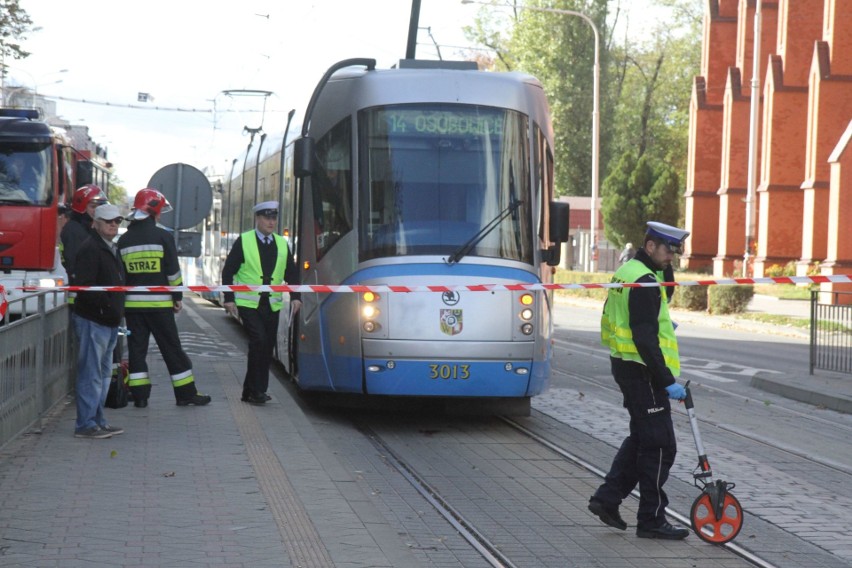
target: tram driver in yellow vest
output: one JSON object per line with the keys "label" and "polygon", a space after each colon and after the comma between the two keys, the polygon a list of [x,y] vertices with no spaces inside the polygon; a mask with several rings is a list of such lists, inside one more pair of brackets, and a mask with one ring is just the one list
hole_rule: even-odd
{"label": "tram driver in yellow vest", "polygon": [[[278,201],[266,201],[257,204],[253,209],[255,216],[255,228],[241,234],[235,242],[227,257],[222,273],[222,284],[270,285],[299,284],[299,273],[292,254],[285,239],[277,233],[279,206]],[[247,365],[241,401],[253,404],[264,404],[272,398],[267,394],[269,372],[278,331],[280,311],[283,304],[283,292],[225,292],[223,305],[226,311],[233,316],[239,316],[249,337]],[[291,313],[296,314],[301,304],[299,293],[290,293],[290,299],[293,306]]]}
{"label": "tram driver in yellow vest", "polygon": [[670,399],[683,400],[686,396],[685,388],[675,380],[680,373],[678,346],[667,303],[667,294],[659,284],[666,281],[674,255],[681,253],[683,243],[690,232],[663,223],[648,222],[643,245],[634,256],[616,271],[612,283],[656,283],[655,287],[609,288],[601,322],[602,344],[610,349],[611,372],[623,395],[623,404],[630,416],[629,434],[622,444],[603,483],[591,498],[588,507],[603,523],[624,531],[628,526],[619,513],[619,505],[638,484],[640,493],[636,537],[675,540],[682,540],[690,534],[688,529],[671,525],[665,515],[668,499],[663,488],[676,455],[676,443],[671,416]]}

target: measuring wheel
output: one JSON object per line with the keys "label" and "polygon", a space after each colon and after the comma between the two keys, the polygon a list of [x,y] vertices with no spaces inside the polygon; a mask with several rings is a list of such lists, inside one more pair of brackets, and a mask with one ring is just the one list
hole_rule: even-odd
{"label": "measuring wheel", "polygon": [[703,490],[692,506],[690,516],[693,531],[704,541],[715,544],[724,544],[735,538],[741,530],[743,522],[743,511],[739,502],[730,492],[736,485],[732,483],[713,479],[713,474],[700,435],[691,392],[688,380],[685,387],[686,395],[684,402],[691,425],[699,460],[698,465],[693,473],[694,484]]}
{"label": "measuring wheel", "polygon": [[727,490],[734,486],[723,481],[718,481],[705,487],[704,491],[694,502],[691,509],[690,517],[692,527],[697,536],[707,542],[714,544],[724,544],[734,539],[739,533],[743,523],[743,510],[737,498]]}

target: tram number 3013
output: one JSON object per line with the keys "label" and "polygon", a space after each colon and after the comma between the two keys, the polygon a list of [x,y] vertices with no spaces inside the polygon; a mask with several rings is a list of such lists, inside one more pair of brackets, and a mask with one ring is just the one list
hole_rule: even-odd
{"label": "tram number 3013", "polygon": [[451,379],[466,380],[470,378],[470,366],[466,364],[460,365],[438,364],[429,364],[429,378],[437,380],[438,379],[450,380]]}

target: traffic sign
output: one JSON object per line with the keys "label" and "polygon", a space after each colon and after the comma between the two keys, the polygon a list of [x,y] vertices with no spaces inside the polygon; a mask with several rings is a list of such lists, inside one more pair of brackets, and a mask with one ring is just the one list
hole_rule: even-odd
{"label": "traffic sign", "polygon": [[147,186],[158,190],[165,196],[175,210],[161,215],[160,222],[164,226],[178,230],[191,228],[196,226],[209,215],[212,205],[212,191],[209,181],[201,171],[191,165],[180,163],[176,163],[165,166],[156,172],[149,181]]}

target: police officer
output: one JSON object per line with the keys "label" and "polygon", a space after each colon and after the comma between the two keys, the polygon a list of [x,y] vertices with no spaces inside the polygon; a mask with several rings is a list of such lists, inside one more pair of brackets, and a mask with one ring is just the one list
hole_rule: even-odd
{"label": "police officer", "polygon": [[[290,284],[299,284],[298,271],[285,239],[276,233],[279,205],[277,201],[259,202],[254,208],[256,229],[242,233],[235,242],[223,266],[222,284],[278,285],[285,281]],[[223,306],[229,314],[240,318],[249,336],[249,351],[241,401],[253,404],[263,404],[271,398],[266,394],[268,386],[269,370],[276,341],[280,312],[283,302],[283,293],[225,292]],[[291,314],[297,313],[301,302],[299,293],[291,293],[290,297],[293,307]]]}
{"label": "police officer", "polygon": [[[620,504],[639,483],[640,498],[637,517],[636,537],[681,540],[689,535],[688,529],[671,525],[664,516],[668,500],[663,488],[676,455],[676,442],[670,412],[669,398],[680,400],[686,397],[685,388],[675,381],[680,372],[678,349],[673,324],[669,315],[667,297],[660,287],[609,288],[601,322],[602,343],[610,349],[612,373],[622,393],[630,418],[630,433],[622,444],[603,483],[590,500],[588,508],[606,524],[623,531],[627,527],[618,510]],[[637,250],[636,255],[617,270],[612,279],[612,283],[665,282],[664,271],[670,267],[674,254],[681,252],[683,242],[690,232],[658,222],[648,222],[643,247]]]}
{"label": "police officer", "polygon": [[[182,309],[182,293],[132,292],[126,295],[125,317],[128,330],[129,377],[128,384],[136,407],[143,408],[147,406],[151,390],[151,384],[146,360],[150,335],[154,336],[170,375],[177,406],[208,405],[211,397],[197,393],[191,361],[182,348],[174,316]],[[126,269],[128,286],[179,286],[183,282],[173,235],[157,224],[161,214],[173,210],[164,195],[155,189],[145,188],[136,193],[133,209],[128,217],[130,225],[117,243]]]}

